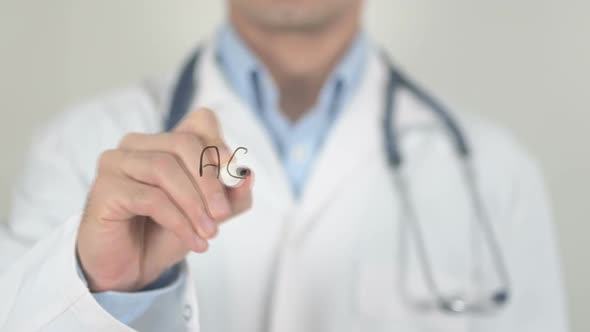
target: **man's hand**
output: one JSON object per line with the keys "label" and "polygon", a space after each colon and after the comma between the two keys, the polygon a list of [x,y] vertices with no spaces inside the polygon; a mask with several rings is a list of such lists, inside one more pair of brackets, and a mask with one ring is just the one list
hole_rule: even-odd
{"label": "man's hand", "polygon": [[[77,252],[91,291],[133,291],[141,289],[158,278],[161,273],[183,259],[189,251],[204,252],[208,247],[208,240],[216,235],[218,223],[246,210],[251,206],[251,177],[247,178],[244,184],[234,189],[224,188],[217,178],[217,168],[205,166],[202,177],[199,173],[201,151],[207,146],[215,145],[219,148],[221,163],[227,162],[232,155],[225,144],[215,115],[208,109],[200,109],[193,112],[171,133],[153,134],[128,134],[120,143],[119,148],[104,152],[100,159],[96,178],[90,193],[78,234]],[[217,164],[217,157],[213,149],[208,149],[202,164]]]}

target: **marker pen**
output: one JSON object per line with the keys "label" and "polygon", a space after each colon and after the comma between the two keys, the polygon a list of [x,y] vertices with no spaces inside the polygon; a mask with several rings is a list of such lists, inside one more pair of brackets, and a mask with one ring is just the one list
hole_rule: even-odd
{"label": "marker pen", "polygon": [[227,187],[234,188],[239,187],[251,173],[250,167],[240,162],[232,161],[231,163],[227,163],[222,165],[220,171],[219,179],[222,184]]}

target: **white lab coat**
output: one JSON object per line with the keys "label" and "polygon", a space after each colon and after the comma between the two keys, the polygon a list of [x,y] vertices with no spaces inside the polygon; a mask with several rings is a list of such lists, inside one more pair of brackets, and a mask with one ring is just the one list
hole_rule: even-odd
{"label": "white lab coat", "polygon": [[[270,331],[284,332],[315,331],[401,331],[463,331],[566,332],[564,301],[553,227],[539,170],[520,146],[504,131],[480,120],[457,114],[473,147],[477,179],[482,188],[484,200],[507,261],[513,292],[508,307],[489,317],[457,316],[417,312],[404,304],[395,285],[400,269],[398,252],[400,215],[399,201],[383,151],[382,114],[385,68],[376,53],[372,54],[360,88],[332,128],[299,201],[294,199],[286,176],[268,135],[253,113],[230,90],[215,64],[209,47],[200,65],[200,87],[194,105],[214,108],[230,145],[247,147],[249,159],[256,172],[253,209],[223,225],[206,254],[189,254],[184,264],[187,281],[178,296],[178,325],[168,330],[205,331],[262,331],[267,324]],[[74,247],[79,215],[94,177],[96,158],[103,150],[114,147],[126,132],[161,132],[175,75],[166,80],[155,80],[107,96],[63,114],[37,138],[16,194],[10,224],[11,235],[21,240],[41,240],[0,277],[0,331],[131,331],[104,311],[94,300],[76,273]],[[445,133],[422,104],[406,91],[398,92],[398,120],[406,163],[405,169],[424,229],[435,272],[445,290],[478,289],[493,284],[489,258],[469,223],[472,211],[458,165]],[[410,261],[411,294],[426,295],[418,268]],[[161,319],[161,311],[152,311],[139,320],[137,327],[155,327]]]}

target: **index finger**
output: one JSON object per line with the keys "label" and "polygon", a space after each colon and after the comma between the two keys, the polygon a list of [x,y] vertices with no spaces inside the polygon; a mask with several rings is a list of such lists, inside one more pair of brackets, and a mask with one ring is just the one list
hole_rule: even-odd
{"label": "index finger", "polygon": [[[218,167],[217,178],[219,178],[219,172],[224,170],[219,169],[225,167],[232,159],[235,163],[235,157],[225,142],[223,138],[221,127],[214,112],[206,108],[201,108],[193,111],[174,131],[189,133],[198,136],[204,145],[201,155],[201,167],[211,165]],[[251,196],[249,182],[248,185],[237,188],[226,188],[224,200],[228,201],[231,209],[234,213],[238,213],[247,209],[251,204]],[[211,192],[218,192],[217,187],[222,186],[218,180],[212,181],[207,177],[202,177],[202,173],[196,179],[203,194],[205,201],[209,202],[213,199],[208,194]],[[248,175],[243,179],[247,180]],[[204,163],[203,156],[206,159]]]}

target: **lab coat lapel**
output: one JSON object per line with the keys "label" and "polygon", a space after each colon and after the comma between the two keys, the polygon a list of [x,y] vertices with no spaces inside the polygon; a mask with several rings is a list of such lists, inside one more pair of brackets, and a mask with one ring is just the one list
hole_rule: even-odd
{"label": "lab coat lapel", "polygon": [[[355,184],[363,182],[359,177],[372,176],[363,172],[364,164],[385,162],[383,127],[383,104],[387,75],[386,67],[377,52],[373,52],[358,91],[351,99],[332,128],[326,140],[302,194],[301,200],[295,213],[293,229],[290,235],[293,240],[302,241],[304,237],[321,219],[320,213],[327,207],[340,190],[355,190]],[[428,135],[407,135],[408,133],[423,132],[411,130],[433,125],[433,119],[429,111],[406,90],[398,89],[396,101],[396,125],[403,137],[404,150],[412,150],[428,141]],[[382,181],[389,181],[387,177]]]}
{"label": "lab coat lapel", "polygon": [[302,241],[305,234],[321,220],[320,213],[339,190],[355,190],[349,185],[359,176],[363,176],[363,164],[372,162],[370,157],[376,155],[376,150],[383,146],[378,141],[380,131],[378,127],[380,123],[378,117],[383,87],[383,71],[380,63],[375,56],[371,56],[365,73],[359,88],[342,111],[326,137],[310,174],[303,189],[298,206],[294,213],[292,229],[289,235],[290,240]]}

